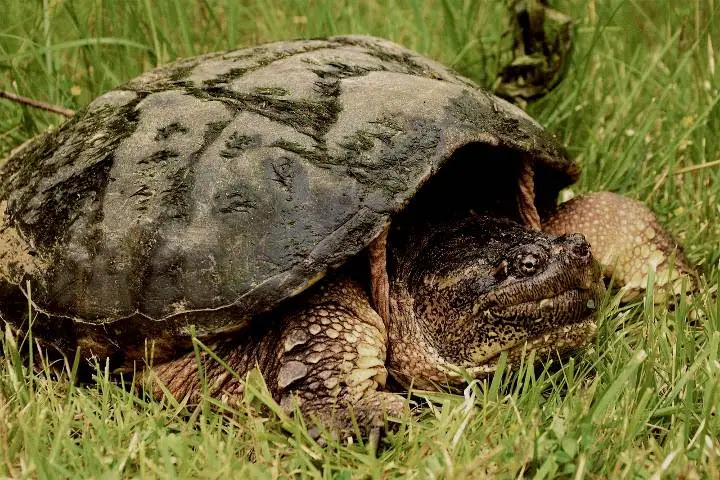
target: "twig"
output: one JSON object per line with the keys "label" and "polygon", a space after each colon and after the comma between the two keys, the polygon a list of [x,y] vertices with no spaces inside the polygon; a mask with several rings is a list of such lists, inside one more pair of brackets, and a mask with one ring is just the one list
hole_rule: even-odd
{"label": "twig", "polygon": [[0,98],[5,98],[11,101],[47,111],[67,117],[71,117],[76,113],[72,110],[61,106],[53,105],[43,102],[26,97],[20,96],[0,89]]}
{"label": "twig", "polygon": [[658,191],[667,178],[669,174],[669,169],[666,165],[663,169],[661,173],[658,177],[651,191],[645,199],[646,202]]}
{"label": "twig", "polygon": [[673,174],[679,174],[691,172],[707,168],[716,166],[720,166],[720,159],[718,160],[712,161],[696,165],[694,165],[678,169]]}

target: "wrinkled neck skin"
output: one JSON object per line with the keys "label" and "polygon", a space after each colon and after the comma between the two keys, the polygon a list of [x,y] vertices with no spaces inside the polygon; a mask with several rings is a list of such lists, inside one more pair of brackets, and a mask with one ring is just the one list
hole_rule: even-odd
{"label": "wrinkled neck skin", "polygon": [[390,303],[388,369],[395,379],[405,387],[432,388],[438,385],[459,387],[465,383],[464,371],[472,377],[481,377],[494,371],[500,352],[507,351],[510,364],[515,364],[528,349],[534,349],[540,358],[549,354],[563,354],[583,346],[595,334],[594,310],[604,289],[598,265],[582,235],[556,236],[529,230],[512,221],[470,214],[435,225],[425,224],[396,227],[391,234],[389,274],[390,278]]}

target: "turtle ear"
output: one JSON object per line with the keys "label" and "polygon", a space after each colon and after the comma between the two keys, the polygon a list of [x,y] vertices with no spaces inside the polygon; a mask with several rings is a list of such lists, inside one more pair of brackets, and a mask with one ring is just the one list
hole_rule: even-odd
{"label": "turtle ear", "polygon": [[496,280],[500,281],[505,279],[508,275],[508,264],[507,260],[503,260],[495,269],[492,273],[492,275]]}

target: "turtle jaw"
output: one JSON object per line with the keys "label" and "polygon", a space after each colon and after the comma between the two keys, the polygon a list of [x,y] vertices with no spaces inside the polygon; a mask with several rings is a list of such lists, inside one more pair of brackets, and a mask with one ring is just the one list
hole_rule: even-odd
{"label": "turtle jaw", "polygon": [[489,358],[483,360],[481,364],[473,367],[466,368],[467,372],[474,378],[481,378],[495,372],[502,353],[507,352],[507,362],[511,365],[518,365],[530,352],[534,350],[536,360],[554,357],[563,357],[584,348],[596,335],[597,328],[593,315],[577,322],[560,326],[511,345],[507,346]]}
{"label": "turtle jaw", "polygon": [[499,338],[499,341],[489,341],[480,345],[472,352],[469,372],[480,376],[494,371],[501,354],[506,351],[510,364],[517,364],[523,355],[532,350],[536,352],[536,358],[540,359],[549,355],[560,356],[582,348],[595,336],[596,330],[595,317],[605,289],[602,282],[598,281],[587,288],[577,288],[568,290],[553,297],[515,304],[486,310],[476,321],[487,328],[487,338]]}
{"label": "turtle jaw", "polygon": [[599,279],[586,287],[568,289],[554,295],[502,305],[498,305],[479,311],[475,321],[484,325],[502,324],[513,325],[527,330],[529,334],[534,334],[583,321],[594,317],[596,308],[601,301],[605,290],[604,283]]}

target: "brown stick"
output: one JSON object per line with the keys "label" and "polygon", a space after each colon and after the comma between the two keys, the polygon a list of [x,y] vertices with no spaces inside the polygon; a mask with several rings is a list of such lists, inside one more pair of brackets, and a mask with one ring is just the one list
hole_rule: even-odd
{"label": "brown stick", "polygon": [[43,102],[11,93],[0,89],[0,98],[5,98],[11,101],[29,106],[67,117],[71,117],[76,113],[72,110],[61,106],[53,105]]}
{"label": "brown stick", "polygon": [[519,179],[519,185],[517,197],[520,215],[524,223],[534,230],[541,230],[541,224],[538,212],[535,204],[534,171],[532,162],[526,160],[523,164]]}
{"label": "brown stick", "polygon": [[699,170],[716,166],[720,166],[720,159],[717,160],[703,163],[702,164],[694,165],[678,169],[673,172],[675,174],[679,174],[691,172]]}
{"label": "brown stick", "polygon": [[386,324],[388,325],[390,304],[389,299],[389,280],[387,270],[387,239],[389,227],[386,227],[380,235],[370,244],[368,252],[370,267],[370,278],[372,299],[377,312]]}

